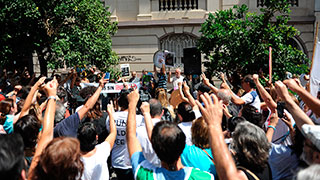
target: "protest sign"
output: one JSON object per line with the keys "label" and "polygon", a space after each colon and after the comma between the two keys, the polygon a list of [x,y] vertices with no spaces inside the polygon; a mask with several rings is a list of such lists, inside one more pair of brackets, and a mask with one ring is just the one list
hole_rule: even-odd
{"label": "protest sign", "polygon": [[[101,93],[118,93],[122,90],[124,86],[123,83],[107,83],[103,89],[102,89]],[[82,83],[79,85],[83,88],[90,86],[98,87],[99,85],[99,83]],[[136,83],[128,83],[128,85],[130,88],[139,89],[140,87],[140,82]]]}
{"label": "protest sign", "polygon": [[122,77],[125,77],[130,76],[130,65],[128,64],[121,64],[120,67],[121,67]]}

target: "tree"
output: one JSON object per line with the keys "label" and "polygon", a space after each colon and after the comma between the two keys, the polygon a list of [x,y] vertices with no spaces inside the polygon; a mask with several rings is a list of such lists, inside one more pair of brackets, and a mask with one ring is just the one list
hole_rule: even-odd
{"label": "tree", "polygon": [[1,35],[2,47],[1,60],[5,63],[25,54],[30,54],[36,51],[40,64],[42,73],[46,74],[48,68],[55,68],[62,67],[65,63],[68,67],[81,66],[92,64],[96,65],[100,70],[114,72],[114,65],[118,64],[118,58],[111,48],[111,36],[117,31],[117,23],[110,21],[110,13],[103,6],[100,0],[57,0],[53,1],[41,0],[1,0],[2,8],[0,25],[5,28]]}
{"label": "tree", "polygon": [[[247,5],[237,6],[231,9],[220,11],[214,14],[210,14],[207,20],[203,23],[200,31],[202,34],[198,42],[198,49],[205,54],[209,61],[204,63],[207,68],[207,73],[211,75],[215,75],[220,72],[224,72],[228,75],[235,73],[243,75],[257,73],[261,70],[266,73],[268,70],[268,57],[269,51],[268,47],[272,46],[273,50],[272,54],[273,60],[273,80],[284,79],[286,71],[298,74],[305,73],[309,69],[307,65],[309,61],[304,53],[291,46],[288,41],[300,33],[293,27],[288,25],[290,9],[287,0],[280,1],[276,0],[266,0],[264,3],[265,7],[260,9],[260,14],[248,12]],[[274,14],[282,14],[277,16]]]}

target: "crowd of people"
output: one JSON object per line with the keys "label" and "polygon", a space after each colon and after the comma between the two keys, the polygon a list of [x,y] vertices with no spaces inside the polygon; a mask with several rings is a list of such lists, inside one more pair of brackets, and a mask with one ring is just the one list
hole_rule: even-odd
{"label": "crowd of people", "polygon": [[[155,66],[153,72],[143,70],[140,78],[134,71],[129,78],[119,77],[110,79],[104,78],[106,74],[93,67],[86,69],[72,69],[65,77],[54,71],[50,77],[30,75],[26,67],[22,72],[5,70],[1,73],[0,88],[0,179],[45,179],[49,180],[64,179],[68,180],[79,179],[85,180],[112,179],[124,180],[137,179],[172,179],[271,180],[317,180],[320,176],[320,97],[313,97],[308,91],[308,84],[302,84],[298,78],[287,79],[273,83],[264,77],[262,73],[253,75],[235,73],[231,76],[220,75],[221,81],[219,88],[213,84],[212,77],[204,75],[183,75],[180,68],[174,69],[174,74],[163,64],[160,70]],[[103,91],[107,83],[123,83],[123,88],[120,92],[107,93]],[[139,89],[130,88],[129,83],[139,83]],[[84,83],[94,83],[98,85],[83,87]],[[301,76],[305,82],[308,76]]]}

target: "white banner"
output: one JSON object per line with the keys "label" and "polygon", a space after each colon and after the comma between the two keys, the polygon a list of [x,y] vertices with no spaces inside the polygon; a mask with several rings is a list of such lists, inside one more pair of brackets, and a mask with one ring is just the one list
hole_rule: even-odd
{"label": "white banner", "polygon": [[318,89],[319,91],[320,79],[320,70],[319,72],[320,66],[320,44],[319,40],[316,44],[315,52],[314,55],[312,64],[312,68],[310,74],[310,93],[311,93],[313,97],[317,97]]}
{"label": "white banner", "polygon": [[[103,89],[102,89],[101,93],[118,93],[122,90],[124,86],[123,87],[123,83],[107,83]],[[80,86],[83,88],[90,86],[93,86],[98,87],[99,83],[80,83]],[[139,89],[140,87],[140,82],[136,83],[127,83],[129,87],[130,88]]]}

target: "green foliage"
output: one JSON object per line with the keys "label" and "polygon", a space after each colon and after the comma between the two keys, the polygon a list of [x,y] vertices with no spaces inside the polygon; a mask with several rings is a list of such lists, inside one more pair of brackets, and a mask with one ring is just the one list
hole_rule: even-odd
{"label": "green foliage", "polygon": [[[53,1],[41,0],[0,0],[3,5],[0,15],[0,25],[5,28],[1,35],[1,59],[4,63],[17,58],[16,55],[22,56],[26,53],[30,54],[36,50],[40,61],[45,61],[49,68],[55,68],[62,67],[65,63],[68,67],[81,66],[93,64],[103,71],[113,71],[114,65],[118,64],[118,58],[111,48],[111,37],[117,30],[117,24],[110,21],[110,13],[102,4],[100,0],[57,0]],[[18,47],[26,52],[22,54]]]}
{"label": "green foliage", "polygon": [[[268,72],[269,46],[272,46],[273,72],[273,80],[284,79],[286,71],[298,74],[306,72],[308,68],[307,64],[309,61],[304,53],[290,45],[289,40],[293,37],[298,35],[298,31],[294,27],[286,25],[288,24],[290,10],[287,1],[269,0],[265,2],[266,7],[260,9],[261,13],[259,14],[248,12],[247,5],[237,6],[231,9],[220,11],[214,14],[210,14],[207,20],[203,23],[200,31],[203,34],[198,42],[198,47],[206,56],[209,60],[205,65],[209,74],[216,75],[220,72],[224,72],[229,75],[235,72],[241,74],[257,73],[261,70],[266,73]],[[283,15],[275,17],[275,13],[280,13]]]}

